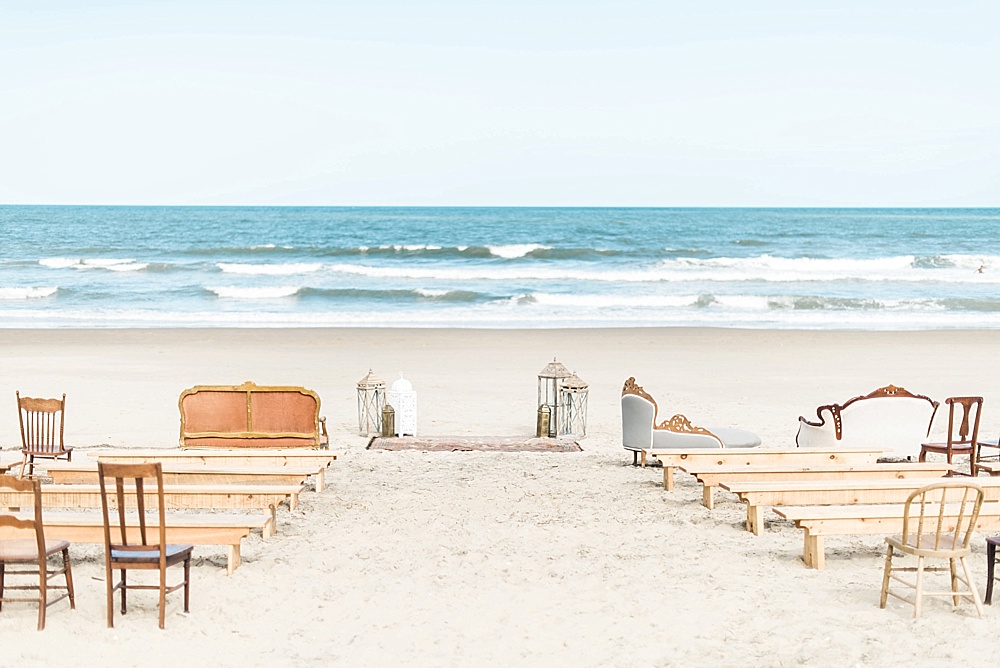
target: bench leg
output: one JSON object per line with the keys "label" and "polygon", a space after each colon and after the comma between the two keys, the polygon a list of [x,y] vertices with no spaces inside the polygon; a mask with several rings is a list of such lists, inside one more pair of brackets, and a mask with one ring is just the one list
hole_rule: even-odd
{"label": "bench leg", "polygon": [[241,565],[240,543],[229,546],[227,564],[227,575],[231,576],[236,569]]}
{"label": "bench leg", "polygon": [[663,484],[666,491],[673,491],[674,485],[674,467],[670,466],[664,465],[663,470]]}
{"label": "bench leg", "polygon": [[271,514],[270,522],[265,525],[262,530],[262,538],[266,539],[274,536],[276,532],[276,506],[272,503],[269,507]]}
{"label": "bench leg", "polygon": [[763,506],[747,504],[747,529],[757,536],[761,535],[761,529],[763,525]]}
{"label": "bench leg", "polygon": [[315,484],[316,492],[323,492],[325,488],[325,470],[320,470],[315,476]]}
{"label": "bench leg", "polygon": [[824,538],[822,535],[817,535],[811,534],[807,528],[805,531],[804,544],[803,559],[807,566],[819,570],[825,569]]}
{"label": "bench leg", "polygon": [[714,507],[714,487],[703,483],[703,505],[711,511]]}
{"label": "bench leg", "polygon": [[299,503],[299,497],[298,493],[290,494],[289,501],[289,509],[294,510],[298,507]]}

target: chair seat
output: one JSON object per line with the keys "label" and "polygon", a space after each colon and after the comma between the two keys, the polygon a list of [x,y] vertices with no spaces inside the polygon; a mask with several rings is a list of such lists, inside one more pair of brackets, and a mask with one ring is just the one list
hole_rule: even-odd
{"label": "chair seat", "polygon": [[[112,562],[148,563],[155,564],[159,562],[160,556],[159,548],[144,550],[123,550],[112,547],[111,554]],[[193,551],[193,545],[166,545],[166,558],[168,563],[185,556]]]}
{"label": "chair seat", "polygon": [[747,430],[732,428],[707,428],[722,441],[725,448],[750,448],[759,446],[762,442],[760,437],[756,434]]}
{"label": "chair seat", "polygon": [[[37,562],[39,558],[36,541],[29,539],[10,539],[0,541],[0,561],[10,563]],[[46,557],[55,554],[69,547],[69,542],[61,540],[45,540]]]}
{"label": "chair seat", "polygon": [[905,543],[902,535],[894,535],[886,538],[886,542],[901,551],[918,556],[923,553],[927,556],[931,555],[944,558],[959,557],[971,554],[971,548],[962,545],[961,537],[954,534],[941,534],[939,546],[935,546],[936,535],[932,533],[920,535],[919,540],[920,547],[917,547],[918,536],[914,534],[909,534]]}
{"label": "chair seat", "polygon": [[[948,443],[922,443],[921,447],[924,451],[947,454],[948,448]],[[952,453],[963,454],[971,454],[974,448],[973,443],[953,443],[951,449]]]}

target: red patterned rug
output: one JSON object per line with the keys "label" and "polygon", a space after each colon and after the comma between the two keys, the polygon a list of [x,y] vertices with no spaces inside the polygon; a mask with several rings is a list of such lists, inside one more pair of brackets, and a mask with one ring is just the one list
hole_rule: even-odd
{"label": "red patterned rug", "polygon": [[505,452],[577,452],[583,450],[575,440],[560,438],[480,437],[373,437],[366,448],[396,451],[408,450],[429,451],[482,451]]}

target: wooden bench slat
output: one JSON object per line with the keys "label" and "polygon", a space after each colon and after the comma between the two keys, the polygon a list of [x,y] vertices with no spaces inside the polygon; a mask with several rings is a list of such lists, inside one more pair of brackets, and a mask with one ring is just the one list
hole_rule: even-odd
{"label": "wooden bench slat", "polygon": [[[245,468],[214,466],[197,466],[170,465],[163,468],[163,483],[170,485],[199,484],[215,485],[258,484],[301,485],[311,475],[317,475],[316,484],[317,491],[321,491],[322,485],[315,470],[311,468],[297,467],[283,467],[279,469]],[[60,463],[47,466],[46,473],[57,484],[97,483],[97,465],[69,463]]]}

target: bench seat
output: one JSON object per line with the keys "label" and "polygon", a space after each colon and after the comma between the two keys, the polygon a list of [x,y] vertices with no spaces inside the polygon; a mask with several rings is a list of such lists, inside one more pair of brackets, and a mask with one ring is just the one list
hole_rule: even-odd
{"label": "bench seat", "polygon": [[[734,494],[747,505],[747,529],[759,536],[763,526],[763,512],[765,507],[804,505],[838,505],[904,503],[912,492],[927,484],[926,480],[915,478],[899,478],[870,480],[801,480],[762,482],[758,481],[726,482],[719,484],[722,488]],[[986,501],[1000,501],[1000,478],[993,479],[986,478],[975,481],[984,489]]]}
{"label": "bench seat", "polygon": [[[302,485],[309,476],[317,473],[313,468],[290,467],[274,469],[223,467],[190,465],[191,466],[173,465],[163,467],[163,480],[165,485],[189,485],[193,484],[210,485]],[[82,484],[98,482],[96,464],[59,463],[47,464],[46,473],[56,484]]]}
{"label": "bench seat", "polygon": [[713,493],[715,488],[726,482],[749,481],[810,480],[837,480],[895,478],[936,478],[945,476],[953,469],[952,465],[943,462],[907,463],[895,464],[885,463],[850,465],[821,465],[805,467],[751,466],[735,467],[703,466],[696,468],[688,464],[682,465],[683,470],[694,475],[703,485],[703,505],[710,509],[714,507]]}
{"label": "bench seat", "polygon": [[764,448],[729,450],[707,450],[700,448],[695,450],[659,449],[650,449],[645,453],[661,462],[663,469],[663,483],[666,491],[672,491],[674,484],[674,469],[687,465],[694,467],[712,465],[723,467],[746,466],[803,466],[825,464],[873,464],[884,452],[877,448],[838,448],[820,448],[805,450],[797,448]]}
{"label": "bench seat", "polygon": [[[807,566],[818,569],[825,569],[825,554],[824,537],[830,535],[842,535],[899,534],[902,530],[905,504],[788,506],[774,508],[775,512],[804,530],[803,559]],[[975,530],[980,531],[1000,531],[1000,501],[984,502]],[[953,520],[955,515],[945,515]]]}
{"label": "bench seat", "polygon": [[[166,525],[167,539],[169,543],[200,545],[223,545],[228,547],[227,574],[231,575],[241,563],[241,540],[248,536],[252,529],[259,529],[264,533],[272,520],[270,513],[227,514],[211,513],[168,513]],[[74,543],[104,544],[104,527],[102,513],[85,511],[81,512],[45,512],[43,520],[46,538],[50,540],[64,540]],[[129,525],[130,541],[139,542],[137,518],[132,518]],[[34,513],[21,511],[13,514],[22,519],[30,519]],[[154,514],[147,520],[148,526],[157,522]]]}

